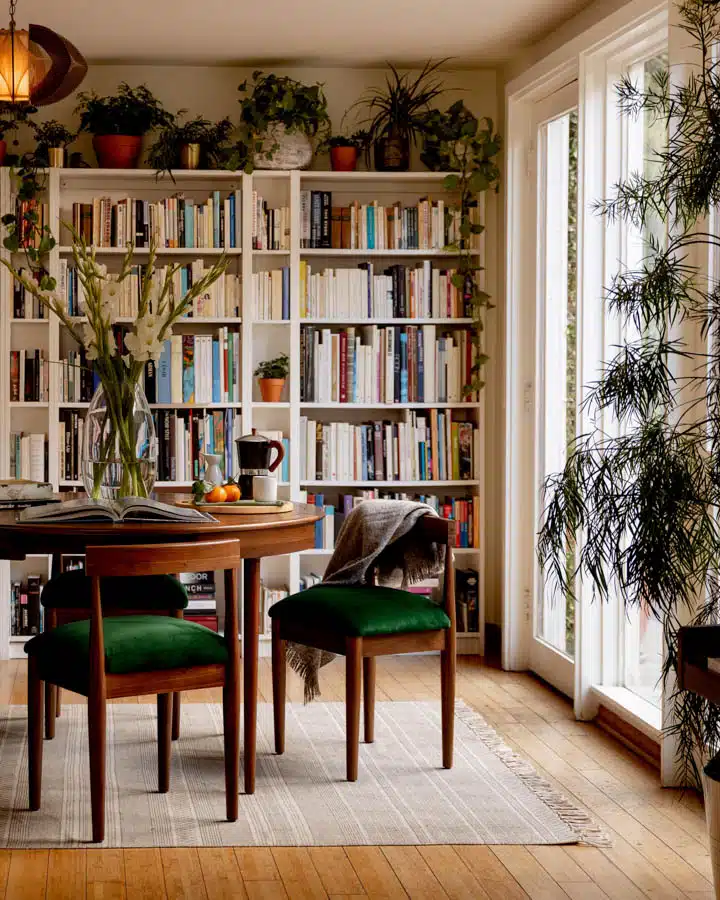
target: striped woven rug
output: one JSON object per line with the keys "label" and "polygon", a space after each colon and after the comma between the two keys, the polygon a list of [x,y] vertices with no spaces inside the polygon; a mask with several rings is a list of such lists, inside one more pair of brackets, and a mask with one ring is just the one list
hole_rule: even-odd
{"label": "striped woven rug", "polygon": [[[606,840],[589,816],[538,776],[531,766],[509,749],[480,716],[464,704],[458,703],[454,769],[441,769],[440,704],[425,702],[381,702],[376,707],[376,742],[361,746],[359,780],[352,784],[345,782],[344,704],[317,702],[287,707],[286,753],[280,758],[272,750],[272,707],[260,705],[256,794],[241,797],[238,822],[225,822],[221,705],[183,703],[181,739],[173,745],[170,793],[158,794],[154,705],[114,704],[108,705],[107,820],[105,845],[109,847],[200,846],[290,846],[456,844],[562,844],[583,841],[600,845]],[[90,840],[90,801],[85,706],[65,704],[54,741],[45,743],[42,808],[33,814],[27,810],[26,708],[11,706],[0,720],[0,847],[78,847]]]}

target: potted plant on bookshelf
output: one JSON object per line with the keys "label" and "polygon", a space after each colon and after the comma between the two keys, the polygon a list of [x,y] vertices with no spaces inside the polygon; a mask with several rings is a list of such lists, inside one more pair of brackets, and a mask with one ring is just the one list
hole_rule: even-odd
{"label": "potted plant on bookshelf", "polygon": [[368,144],[368,135],[366,131],[360,130],[349,136],[338,135],[329,137],[325,143],[329,150],[332,171],[355,171],[360,154],[365,151]]}
{"label": "potted plant on bookshelf", "polygon": [[82,92],[78,95],[79,103],[75,111],[80,114],[80,130],[93,134],[93,146],[101,168],[136,168],[141,154],[143,136],[152,129],[169,125],[173,120],[172,114],[167,111],[144,84],[133,89],[125,81],[119,85],[117,94],[101,98],[94,92]]}
{"label": "potted plant on bookshelf", "polygon": [[40,124],[31,123],[31,125],[36,143],[35,156],[39,165],[46,165],[52,167],[63,167],[65,163],[66,148],[76,139],[77,134],[66,127],[56,120],[52,119]]}
{"label": "potted plant on bookshelf", "polygon": [[[205,293],[225,271],[228,261],[224,255],[177,301],[172,284],[183,264],[168,264],[162,274],[155,271],[156,247],[151,245],[141,278],[138,315],[128,326],[115,326],[125,282],[133,273],[133,247],[128,247],[118,274],[108,274],[98,266],[94,254],[76,232],[72,231],[72,257],[82,291],[80,308],[87,321],[82,324],[68,314],[67,298],[56,290],[56,282],[42,266],[43,256],[56,244],[50,230],[29,213],[21,216],[9,215],[2,219],[9,232],[2,243],[12,253],[25,252],[28,268],[17,270],[7,258],[0,260],[18,282],[47,309],[59,318],[71,336],[83,348],[100,382],[86,414],[80,467],[85,490],[92,499],[114,499],[127,496],[149,497],[156,477],[157,443],[153,419],[142,385],[146,364],[150,360],[158,361],[175,322],[191,309],[195,299]],[[29,228],[34,240],[20,242]]]}
{"label": "potted plant on bookshelf", "polygon": [[[32,128],[32,121],[31,116],[37,112],[37,108],[30,106],[17,106],[8,102],[0,102],[0,166],[4,165],[7,154],[7,145],[6,136],[11,132],[17,132],[22,124],[29,124]],[[16,136],[13,142],[16,146],[19,143]]]}
{"label": "potted plant on bookshelf", "polygon": [[253,75],[251,88],[245,80],[237,90],[246,95],[240,99],[241,112],[240,116],[241,138],[245,157],[242,162],[247,172],[255,168],[288,169],[305,168],[311,163],[313,152],[313,140],[321,140],[329,134],[331,125],[322,84],[306,85],[292,78],[255,71]]}
{"label": "potted plant on bookshelf", "polygon": [[384,87],[369,88],[350,109],[366,107],[369,113],[366,121],[368,132],[368,149],[373,146],[375,168],[379,171],[408,171],[410,163],[410,147],[423,132],[425,117],[429,110],[431,102],[445,91],[435,72],[448,60],[443,59],[436,62],[429,60],[414,79],[409,73],[400,74],[393,64],[389,64],[390,72]]}
{"label": "potted plant on bookshelf", "polygon": [[174,120],[162,128],[148,151],[148,163],[159,172],[166,171],[172,175],[172,169],[222,168],[231,152],[230,140],[234,127],[229,118],[225,118],[215,123],[198,116],[186,122],[177,121],[186,111],[180,110]]}
{"label": "potted plant on bookshelf", "polygon": [[279,402],[289,371],[289,358],[287,354],[282,354],[271,360],[261,362],[255,370],[254,375],[258,377],[258,383],[263,402]]}

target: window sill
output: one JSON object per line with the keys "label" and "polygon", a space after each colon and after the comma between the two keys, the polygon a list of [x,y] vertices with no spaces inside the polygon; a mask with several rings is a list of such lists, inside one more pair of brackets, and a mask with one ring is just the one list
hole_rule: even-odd
{"label": "window sill", "polygon": [[610,686],[593,686],[592,691],[596,698],[606,707],[635,728],[651,740],[659,743],[662,736],[662,714],[661,709],[624,687]]}

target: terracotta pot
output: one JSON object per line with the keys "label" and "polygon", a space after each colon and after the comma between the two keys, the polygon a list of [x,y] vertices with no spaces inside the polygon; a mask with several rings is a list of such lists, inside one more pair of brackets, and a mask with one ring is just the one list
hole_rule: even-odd
{"label": "terracotta pot", "polygon": [[116,169],[129,168],[136,168],[142,151],[142,136],[136,135],[94,135],[93,140],[93,145],[100,167]]}
{"label": "terracotta pot", "polygon": [[258,379],[258,382],[263,402],[279,402],[282,394],[283,388],[285,383],[285,379],[279,378],[268,378],[264,379]]}
{"label": "terracotta pot", "polygon": [[0,140],[0,166],[3,165],[7,150],[7,142],[4,140]]}
{"label": "terracotta pot", "polygon": [[357,147],[347,146],[330,147],[331,168],[335,171],[353,171],[356,169],[358,157]]}
{"label": "terracotta pot", "polygon": [[410,162],[410,142],[409,137],[395,134],[389,134],[375,142],[374,149],[375,170],[385,172],[408,171]]}

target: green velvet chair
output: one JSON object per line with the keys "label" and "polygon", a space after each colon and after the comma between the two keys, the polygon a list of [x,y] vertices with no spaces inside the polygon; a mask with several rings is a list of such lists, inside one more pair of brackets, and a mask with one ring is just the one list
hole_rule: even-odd
{"label": "green velvet chair", "polygon": [[[237,539],[207,542],[93,547],[86,548],[86,571],[91,583],[90,617],[62,624],[31,639],[25,646],[28,657],[29,796],[31,811],[40,808],[43,742],[43,682],[80,693],[88,698],[88,712],[93,842],[104,840],[106,705],[108,700],[157,693],[158,721],[158,777],[160,793],[169,791],[171,747],[171,694],[177,691],[223,686],[225,778],[227,819],[234,822],[238,816],[240,683],[237,597],[240,545]],[[180,571],[196,571],[225,569],[226,620],[224,637],[202,626],[177,617],[149,614],[157,600],[131,578],[146,577],[151,586],[157,577]],[[122,579],[143,589],[128,606],[128,592],[114,587]],[[147,596],[147,606],[141,615],[143,597]]]}
{"label": "green velvet chair", "polygon": [[[135,576],[103,579],[101,586],[104,603],[109,607],[129,613],[134,611],[140,614],[182,617],[188,602],[187,592],[179,580],[171,575],[149,576]],[[42,590],[41,601],[44,611],[44,631],[51,631],[59,625],[90,618],[91,604],[91,580],[83,570],[77,569],[54,574]],[[45,735],[48,740],[55,737],[55,718],[61,715],[61,689],[47,682],[45,694]],[[179,738],[181,693],[175,692],[173,696],[172,721],[172,740]]]}
{"label": "green velvet chair", "polygon": [[452,547],[454,543],[454,523],[429,515],[418,520],[412,533],[423,531],[430,539],[446,546],[442,605],[423,595],[374,585],[345,586],[320,584],[284,599],[271,607],[269,613],[272,620],[272,663],[275,749],[279,755],[285,751],[286,645],[289,641],[346,656],[346,764],[348,781],[356,781],[358,776],[361,679],[364,693],[364,740],[373,743],[376,656],[424,651],[440,651],[442,739],[442,765],[451,769],[453,757],[456,648],[454,573]]}

